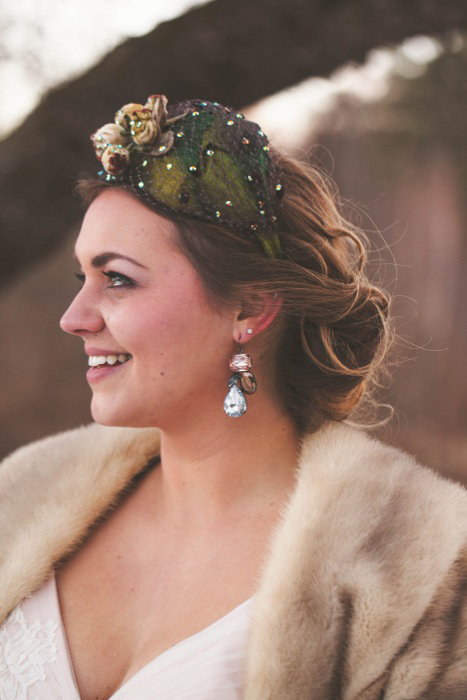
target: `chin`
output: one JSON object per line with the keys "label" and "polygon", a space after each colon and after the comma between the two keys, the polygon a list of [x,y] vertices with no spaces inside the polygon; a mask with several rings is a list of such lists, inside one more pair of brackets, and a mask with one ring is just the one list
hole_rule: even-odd
{"label": "chin", "polygon": [[148,414],[147,407],[133,407],[133,411],[127,403],[123,406],[117,406],[115,402],[100,401],[97,397],[94,397],[91,403],[91,414],[94,421],[99,424],[112,427],[124,427],[133,428],[152,427],[157,424],[153,421],[148,421]]}
{"label": "chin", "polygon": [[97,401],[93,400],[91,404],[91,413],[92,417],[95,422],[105,426],[120,427],[139,427],[139,423],[134,421],[135,417],[130,415],[129,410],[120,410],[115,406],[103,406]]}
{"label": "chin", "polygon": [[98,412],[91,411],[92,417],[94,421],[99,424],[104,426],[115,427],[135,427],[130,421],[126,420],[122,417],[114,416]]}

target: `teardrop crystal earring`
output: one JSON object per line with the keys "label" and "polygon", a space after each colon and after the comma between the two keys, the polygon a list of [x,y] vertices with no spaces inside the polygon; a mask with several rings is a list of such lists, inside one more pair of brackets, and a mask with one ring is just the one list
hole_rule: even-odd
{"label": "teardrop crystal earring", "polygon": [[257,385],[256,379],[250,370],[252,366],[251,356],[243,352],[243,348],[239,345],[238,352],[231,357],[229,363],[229,367],[233,372],[228,382],[228,392],[224,401],[224,410],[227,415],[231,417],[240,417],[247,411],[247,404],[245,394],[251,395],[256,391]]}

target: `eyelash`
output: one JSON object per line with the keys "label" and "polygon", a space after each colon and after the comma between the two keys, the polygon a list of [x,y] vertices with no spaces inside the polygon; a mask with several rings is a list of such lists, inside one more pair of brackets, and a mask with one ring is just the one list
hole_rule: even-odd
{"label": "eyelash", "polygon": [[[119,284],[109,284],[108,287],[110,288],[127,287],[131,287],[135,286],[132,280],[126,276],[120,273],[112,271],[102,273],[114,283],[117,281],[122,282]],[[81,273],[75,273],[76,277],[81,283],[85,283],[85,275]]]}
{"label": "eyelash", "polygon": [[118,287],[123,286],[130,287],[134,286],[134,282],[126,276],[120,273],[112,271],[102,273],[107,277],[114,282],[119,280],[122,284],[117,284],[109,285],[109,287]]}

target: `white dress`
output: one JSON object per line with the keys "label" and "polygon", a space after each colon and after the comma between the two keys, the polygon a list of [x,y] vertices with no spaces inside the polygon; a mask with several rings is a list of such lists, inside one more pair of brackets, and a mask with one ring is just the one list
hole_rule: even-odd
{"label": "white dress", "polygon": [[[214,623],[163,652],[140,670],[113,694],[109,700],[237,700],[241,698],[246,649],[253,598],[250,598]],[[45,584],[16,608],[0,628],[0,700],[79,700],[79,694],[73,671],[60,611],[55,580],[53,575]]]}

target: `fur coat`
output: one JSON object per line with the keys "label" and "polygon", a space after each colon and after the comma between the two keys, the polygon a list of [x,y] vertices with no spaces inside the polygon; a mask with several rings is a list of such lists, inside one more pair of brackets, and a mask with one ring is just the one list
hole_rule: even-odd
{"label": "fur coat", "polygon": [[[295,487],[271,541],[270,552],[255,599],[244,698],[250,700],[466,700],[467,690],[467,492],[415,463],[411,457],[343,424],[328,424],[315,434],[304,438]],[[5,460],[0,468],[0,620],[49,576],[57,563],[79,545],[97,519],[115,504],[129,482],[158,451],[158,430],[113,428],[91,425],[26,446]]]}

